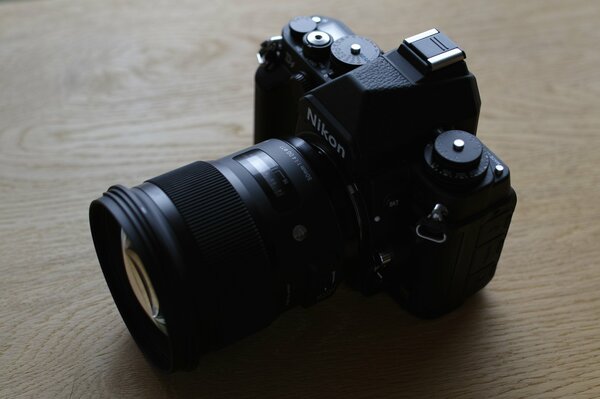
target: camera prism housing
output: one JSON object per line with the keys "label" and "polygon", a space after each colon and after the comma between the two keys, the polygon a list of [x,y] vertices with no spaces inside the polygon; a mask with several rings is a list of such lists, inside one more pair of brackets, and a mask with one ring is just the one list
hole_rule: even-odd
{"label": "camera prism housing", "polygon": [[[258,54],[260,66],[255,76],[255,141],[288,136],[292,128],[296,135],[329,154],[352,201],[359,230],[359,255],[344,268],[345,278],[350,284],[366,293],[388,290],[408,311],[422,317],[435,317],[456,308],[469,296],[485,286],[493,277],[516,203],[516,195],[510,184],[509,167],[475,136],[481,103],[475,77],[467,68],[464,51],[442,32],[432,29],[405,39],[397,49],[383,53],[372,40],[356,35],[342,22],[323,16],[295,17],[283,29],[282,34],[264,42]],[[317,53],[309,41],[314,37],[325,37]]]}

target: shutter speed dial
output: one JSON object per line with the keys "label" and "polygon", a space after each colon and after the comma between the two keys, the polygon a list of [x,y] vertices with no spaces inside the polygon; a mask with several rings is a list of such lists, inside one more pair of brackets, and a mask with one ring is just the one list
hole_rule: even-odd
{"label": "shutter speed dial", "polygon": [[331,65],[336,76],[338,76],[377,58],[381,52],[378,46],[373,42],[365,37],[354,35],[350,35],[338,39],[331,45]]}

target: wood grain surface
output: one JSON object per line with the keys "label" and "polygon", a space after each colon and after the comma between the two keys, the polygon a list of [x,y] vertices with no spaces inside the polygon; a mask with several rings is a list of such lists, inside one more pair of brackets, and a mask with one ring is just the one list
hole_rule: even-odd
{"label": "wood grain surface", "polygon": [[[0,1],[0,398],[92,397],[303,398],[491,397],[600,398],[600,28],[600,3],[596,1],[377,1],[307,0],[295,3],[270,0],[240,1]],[[261,40],[278,32],[291,16],[315,13],[337,17],[387,50],[396,47],[403,38],[434,26],[442,28],[466,50],[470,68],[477,76],[483,101],[479,136],[511,166],[519,201],[496,277],[487,288],[455,312],[435,321],[421,321],[406,314],[385,294],[367,298],[343,286],[334,297],[311,308],[290,310],[266,329],[204,359],[196,372],[164,375],[150,367],[133,342],[112,301],[93,250],[87,219],[88,203],[114,182],[129,185],[197,159],[213,159],[252,144],[254,54]]]}

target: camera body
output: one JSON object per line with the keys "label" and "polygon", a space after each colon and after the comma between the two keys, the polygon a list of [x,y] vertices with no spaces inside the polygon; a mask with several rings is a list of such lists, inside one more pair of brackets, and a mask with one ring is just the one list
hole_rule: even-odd
{"label": "camera body", "polygon": [[282,34],[264,42],[257,56],[260,64],[255,77],[255,142],[294,135],[307,142],[331,161],[329,166],[347,196],[335,203],[340,212],[352,220],[344,231],[349,236],[343,275],[349,284],[367,294],[387,290],[410,312],[421,317],[436,317],[456,308],[468,297],[485,286],[493,278],[516,203],[516,195],[511,186],[509,167],[476,137],[480,100],[476,80],[466,67],[464,51],[436,28],[405,39],[398,49],[384,53],[369,39],[356,35],[340,21],[323,16],[295,17],[282,29]]}
{"label": "camera body", "polygon": [[342,279],[366,294],[387,291],[407,310],[420,317],[435,317],[450,311],[488,283],[494,275],[516,202],[508,167],[475,136],[480,105],[477,83],[464,62],[465,53],[443,33],[433,29],[405,39],[398,49],[383,53],[373,41],[356,35],[343,23],[329,17],[296,17],[283,28],[282,34],[264,42],[257,56],[261,65],[256,72],[255,145],[210,161],[196,161],[130,187],[114,185],[90,204],[90,229],[102,271],[122,318],[142,351],[156,366],[169,371],[195,368],[201,356],[264,328],[284,311],[298,305],[308,306],[331,295]]}

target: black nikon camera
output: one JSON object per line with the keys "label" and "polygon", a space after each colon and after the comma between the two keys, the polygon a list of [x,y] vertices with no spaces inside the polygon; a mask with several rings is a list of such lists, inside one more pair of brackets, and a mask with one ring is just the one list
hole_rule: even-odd
{"label": "black nikon camera", "polygon": [[507,166],[475,136],[481,104],[475,78],[467,69],[464,51],[436,28],[405,39],[398,49],[383,53],[373,41],[355,34],[340,21],[322,16],[293,18],[280,34],[262,43],[257,57],[254,146],[210,162],[199,161],[151,179],[136,187],[113,186],[90,206],[90,222],[95,247],[105,277],[121,315],[145,356],[164,370],[193,369],[202,353],[214,350],[265,327],[283,311],[297,305],[307,306],[331,295],[342,279],[366,294],[387,290],[407,311],[421,317],[437,317],[459,306],[466,298],[485,286],[493,277],[516,203]]}

